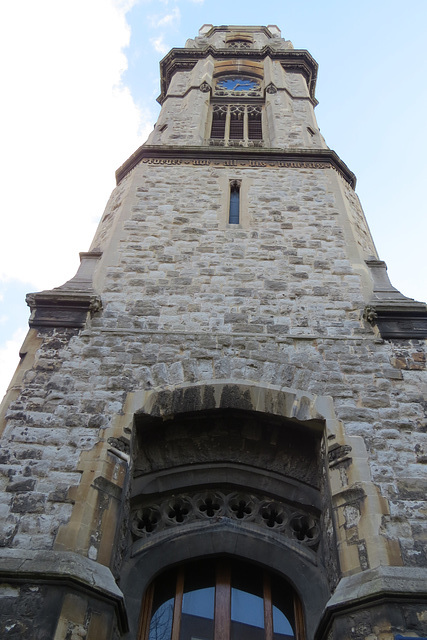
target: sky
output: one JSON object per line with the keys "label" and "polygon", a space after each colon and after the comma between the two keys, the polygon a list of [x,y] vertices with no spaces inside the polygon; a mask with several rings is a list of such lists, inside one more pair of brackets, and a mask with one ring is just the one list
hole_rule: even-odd
{"label": "sky", "polygon": [[319,64],[316,117],[325,140],[357,176],[357,189],[381,259],[386,261],[392,284],[409,297],[427,301],[426,233],[427,229],[426,177],[427,170],[425,106],[427,102],[427,85],[425,81],[427,0],[358,0],[357,4],[333,0],[272,0],[261,4],[252,0],[66,0],[16,0],[0,6],[0,79],[3,97],[0,103],[0,181],[1,187],[0,244],[0,399],[6,390],[18,361],[18,352],[28,329],[29,310],[25,302],[25,293],[58,287],[76,274],[80,251],[87,251],[115,181],[114,171],[145,141],[158,116],[159,62],[171,47],[183,47],[188,38],[194,38],[203,24],[277,25],[297,49],[308,49]]}

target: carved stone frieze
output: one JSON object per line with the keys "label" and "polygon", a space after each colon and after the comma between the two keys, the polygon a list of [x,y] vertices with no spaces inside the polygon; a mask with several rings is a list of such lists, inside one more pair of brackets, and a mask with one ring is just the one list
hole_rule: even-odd
{"label": "carved stone frieze", "polygon": [[196,521],[215,522],[224,518],[247,523],[277,532],[303,545],[316,550],[319,543],[320,530],[318,518],[309,513],[268,497],[258,496],[241,492],[235,492],[227,494],[215,490],[195,493],[191,495],[184,493],[167,497],[162,502],[139,505],[133,510],[131,518],[131,530],[135,538],[145,538],[161,532],[169,528],[187,525]]}

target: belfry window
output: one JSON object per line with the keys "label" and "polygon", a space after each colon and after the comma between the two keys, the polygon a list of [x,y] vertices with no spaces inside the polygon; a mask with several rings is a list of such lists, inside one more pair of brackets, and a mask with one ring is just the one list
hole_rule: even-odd
{"label": "belfry window", "polygon": [[291,587],[283,580],[257,566],[230,559],[229,558],[193,562],[166,572],[157,578],[147,591],[141,612],[138,640],[241,640],[304,640],[301,607]]}
{"label": "belfry window", "polygon": [[262,140],[262,108],[260,105],[242,104],[214,104],[212,109],[211,144],[218,144],[219,139],[224,146],[233,146],[240,145],[245,146],[258,145]]}

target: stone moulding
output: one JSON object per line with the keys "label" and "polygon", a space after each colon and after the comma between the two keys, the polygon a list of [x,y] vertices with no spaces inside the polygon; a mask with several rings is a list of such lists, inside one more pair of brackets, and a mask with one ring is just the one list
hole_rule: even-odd
{"label": "stone moulding", "polygon": [[332,168],[340,174],[350,185],[354,190],[356,183],[356,177],[333,150],[325,149],[292,149],[288,150],[274,149],[229,147],[225,149],[217,147],[150,146],[142,145],[116,170],[116,181],[118,185],[127,174],[141,162],[152,164],[181,165],[199,165],[222,164],[229,166],[270,167],[319,168]]}
{"label": "stone moulding", "polygon": [[95,251],[79,253],[81,262],[76,275],[63,285],[57,288],[29,294],[26,297],[26,301],[31,310],[31,316],[29,322],[30,327],[58,327],[81,328],[85,326],[89,313],[93,314],[102,308],[101,298],[95,292],[92,285],[94,271],[102,255],[102,251],[94,250]]}
{"label": "stone moulding", "polygon": [[13,549],[2,549],[0,553],[0,580],[5,583],[41,583],[54,585],[59,584],[68,585],[81,592],[88,592],[96,598],[109,602],[115,609],[118,622],[122,632],[128,631],[127,615],[123,595],[116,582],[109,568],[85,557],[73,552],[43,551],[33,551]]}
{"label": "stone moulding", "polygon": [[318,66],[316,62],[307,50],[277,50],[267,45],[260,50],[246,49],[218,49],[210,45],[201,50],[194,49],[174,48],[160,61],[161,79],[161,94],[157,99],[160,104],[164,101],[172,76],[179,70],[191,70],[199,60],[205,59],[211,55],[217,60],[232,58],[249,58],[260,61],[269,56],[273,60],[278,60],[285,69],[300,72],[306,80],[312,102],[316,106],[315,90]]}
{"label": "stone moulding", "polygon": [[427,568],[417,567],[389,566],[379,566],[360,573],[341,578],[337,588],[327,604],[323,618],[319,626],[317,637],[327,637],[327,631],[330,627],[335,616],[344,615],[348,612],[359,609],[363,606],[374,605],[380,602],[390,602],[402,600],[425,602],[427,597]]}
{"label": "stone moulding", "polygon": [[26,301],[31,310],[31,315],[29,321],[30,328],[41,327],[59,327],[80,328],[84,327],[87,319],[88,313],[94,313],[101,309],[101,301],[99,296],[86,292],[71,291],[63,290],[52,290],[29,294],[26,297]]}
{"label": "stone moulding", "polygon": [[392,286],[388,276],[386,263],[380,260],[370,259],[365,261],[371,272],[373,283],[373,294],[369,305],[365,308],[364,317],[371,325],[376,325],[383,339],[427,339],[427,305],[405,296]]}

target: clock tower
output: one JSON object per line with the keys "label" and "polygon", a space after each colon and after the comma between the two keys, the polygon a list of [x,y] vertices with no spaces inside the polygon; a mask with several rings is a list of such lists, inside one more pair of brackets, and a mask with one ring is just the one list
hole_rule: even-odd
{"label": "clock tower", "polygon": [[161,61],[160,116],[149,138],[116,172],[117,182],[89,251],[80,254],[81,264],[75,276],[58,288],[29,294],[30,330],[21,350],[21,361],[1,408],[2,454],[0,633],[2,638],[73,640],[239,640],[387,640],[425,636],[427,615],[426,486],[426,305],[408,298],[394,288],[377,253],[355,189],[356,176],[323,139],[315,118],[317,64],[307,50],[295,50],[276,27],[203,26],[195,39],[172,51]]}

